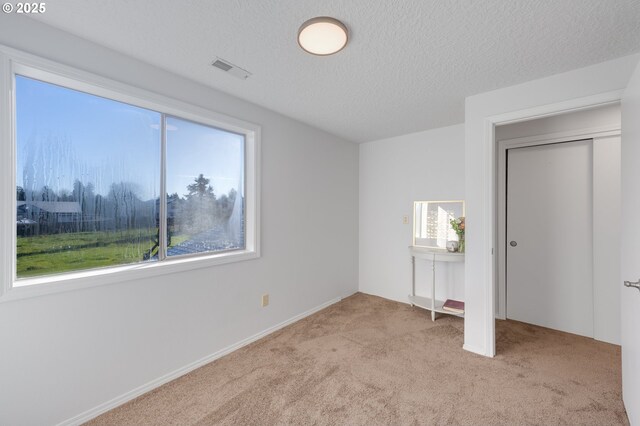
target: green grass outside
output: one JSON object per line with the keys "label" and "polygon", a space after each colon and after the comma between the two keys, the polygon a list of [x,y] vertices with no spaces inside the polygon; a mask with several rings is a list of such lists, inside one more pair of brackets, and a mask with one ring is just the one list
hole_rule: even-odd
{"label": "green grass outside", "polygon": [[[152,231],[133,230],[120,232],[87,232],[49,235],[29,237],[17,237],[17,277],[21,278],[62,273],[65,272],[98,268],[142,262],[144,254],[153,246],[155,235]],[[183,234],[172,236],[171,246],[179,244],[190,237]]]}

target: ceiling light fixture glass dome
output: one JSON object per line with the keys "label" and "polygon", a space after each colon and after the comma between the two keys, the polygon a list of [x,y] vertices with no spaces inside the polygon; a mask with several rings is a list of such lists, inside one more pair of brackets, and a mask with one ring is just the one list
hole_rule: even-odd
{"label": "ceiling light fixture glass dome", "polygon": [[348,31],[345,25],[338,20],[330,17],[317,17],[304,22],[301,26],[298,32],[298,43],[302,49],[309,53],[314,55],[325,56],[334,54],[340,51],[346,46],[348,39]]}

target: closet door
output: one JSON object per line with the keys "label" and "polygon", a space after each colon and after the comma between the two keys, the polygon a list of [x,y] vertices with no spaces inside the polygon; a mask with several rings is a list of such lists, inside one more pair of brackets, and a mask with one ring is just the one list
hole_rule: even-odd
{"label": "closet door", "polygon": [[593,184],[592,180],[593,152],[591,139],[571,142],[510,149],[507,154],[507,273],[506,277],[507,311],[508,318],[576,334],[593,337],[593,257],[592,214]]}

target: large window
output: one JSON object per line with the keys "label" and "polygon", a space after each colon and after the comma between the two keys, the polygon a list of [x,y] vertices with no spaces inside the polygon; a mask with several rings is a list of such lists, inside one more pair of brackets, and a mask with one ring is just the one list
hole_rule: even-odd
{"label": "large window", "polygon": [[137,97],[71,79],[22,65],[14,65],[13,84],[12,145],[15,195],[13,253],[13,287],[27,283],[35,277],[50,277],[55,281],[84,271],[125,272],[138,265],[169,265],[184,262],[195,268],[194,260],[203,260],[204,265],[232,261],[237,254],[239,260],[257,256],[257,127],[196,108],[189,108],[172,100],[152,95]]}

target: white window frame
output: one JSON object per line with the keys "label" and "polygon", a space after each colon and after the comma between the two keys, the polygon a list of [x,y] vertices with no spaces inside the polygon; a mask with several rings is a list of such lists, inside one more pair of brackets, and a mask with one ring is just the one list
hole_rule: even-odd
{"label": "white window frame", "polygon": [[[252,259],[260,257],[260,149],[261,127],[257,125],[184,102],[125,84],[0,45],[0,200],[0,302],[113,283],[135,280]],[[39,277],[16,279],[16,198],[15,194],[16,182],[15,97],[15,78],[16,74],[159,112],[166,115],[184,119],[243,135],[245,139],[245,248],[231,251],[204,253],[188,257],[167,258],[157,262],[148,262],[71,272]]]}

